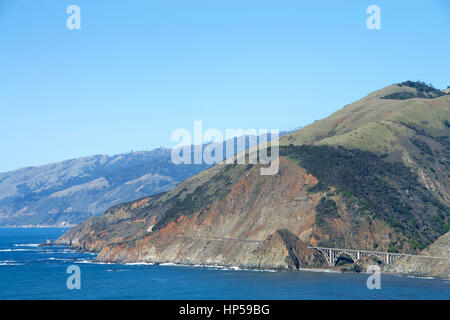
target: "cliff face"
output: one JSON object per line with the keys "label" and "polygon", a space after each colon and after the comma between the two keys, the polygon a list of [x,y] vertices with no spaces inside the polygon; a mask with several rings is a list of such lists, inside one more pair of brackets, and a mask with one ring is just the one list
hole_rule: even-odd
{"label": "cliff face", "polygon": [[417,276],[426,276],[450,278],[450,232],[447,232],[421,253],[422,255],[434,257],[442,257],[440,258],[430,259],[414,257],[406,257],[401,259],[386,270],[388,271]]}
{"label": "cliff face", "polygon": [[[300,239],[309,240],[315,219],[314,207],[318,203],[320,195],[307,193],[307,189],[318,183],[315,178],[286,158],[281,158],[279,174],[275,176],[260,176],[259,166],[247,167],[224,166],[214,175],[233,180],[227,188],[227,192],[221,197],[214,197],[201,208],[193,208],[173,217],[157,231],[153,230],[162,217],[170,211],[172,206],[159,207],[158,202],[162,200],[157,197],[143,200],[137,203],[117,207],[104,217],[94,219],[82,227],[72,230],[59,241],[72,241],[72,245],[87,249],[100,251],[98,260],[125,262],[137,261],[156,262],[169,262],[191,264],[214,264],[238,266],[246,268],[292,268],[314,264],[321,264],[320,259],[315,261],[316,255],[308,250]],[[192,196],[187,187],[180,185],[172,193],[168,203],[178,203],[189,197],[193,202]],[[145,213],[139,217],[138,211]],[[260,252],[264,252],[263,259]]]}
{"label": "cliff face", "polygon": [[261,176],[259,165],[217,165],[186,180],[171,191],[113,207],[100,217],[95,217],[72,229],[57,241],[79,248],[99,252],[98,260],[114,262],[167,262],[187,264],[216,264],[249,268],[292,269],[324,265],[324,257],[308,249],[307,245],[327,246],[397,252],[418,253],[448,231],[450,226],[449,193],[449,116],[450,96],[404,99],[390,99],[396,91],[405,87],[390,86],[344,108],[327,118],[281,138],[279,172],[272,176]]}

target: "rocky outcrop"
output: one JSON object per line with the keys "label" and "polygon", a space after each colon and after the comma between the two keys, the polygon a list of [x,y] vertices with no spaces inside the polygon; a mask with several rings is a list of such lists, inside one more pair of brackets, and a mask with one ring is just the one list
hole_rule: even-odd
{"label": "rocky outcrop", "polygon": [[251,261],[252,267],[262,269],[285,269],[294,270],[309,267],[326,267],[326,262],[323,256],[319,253],[317,251],[308,249],[307,245],[291,232],[285,229],[278,231],[271,235],[254,251],[249,259]]}
{"label": "rocky outcrop", "polygon": [[408,275],[417,276],[426,276],[437,277],[450,278],[450,232],[447,232],[421,253],[421,255],[433,257],[435,258],[413,257],[406,257],[399,260],[393,265],[388,267],[386,271],[396,272]]}

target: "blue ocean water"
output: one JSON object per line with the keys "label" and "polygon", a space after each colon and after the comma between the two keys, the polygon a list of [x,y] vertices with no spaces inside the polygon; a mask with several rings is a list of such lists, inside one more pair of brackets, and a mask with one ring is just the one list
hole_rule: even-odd
{"label": "blue ocean water", "polygon": [[[2,228],[0,232],[0,299],[182,299],[450,299],[450,281],[437,279],[422,279],[388,275],[381,275],[381,290],[369,290],[366,285],[368,275],[364,274],[312,272],[308,271],[292,272],[265,272],[226,270],[214,268],[179,266],[127,265],[95,263],[95,255],[75,252],[66,247],[37,247],[47,239],[54,240],[64,233],[67,229],[55,228]],[[81,271],[81,290],[69,290],[66,285],[66,281],[69,276],[66,272],[69,265],[78,265]]]}

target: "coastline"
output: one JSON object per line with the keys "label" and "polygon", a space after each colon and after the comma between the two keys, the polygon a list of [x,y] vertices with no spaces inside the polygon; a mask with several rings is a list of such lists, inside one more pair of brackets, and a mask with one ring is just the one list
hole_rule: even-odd
{"label": "coastline", "polygon": [[[204,268],[224,270],[233,271],[241,271],[264,272],[312,272],[321,273],[352,274],[372,274],[366,272],[344,271],[339,268],[299,268],[298,270],[278,269],[270,269],[248,268],[241,267],[237,266],[225,265],[192,264],[181,263],[163,262],[159,263],[141,262],[129,262],[125,263],[111,262],[103,262],[95,260],[93,263],[113,264],[122,265],[141,265],[164,266],[189,267]],[[442,277],[433,277],[428,275],[400,273],[398,272],[381,271],[381,275],[392,275],[402,277],[406,277],[420,279],[432,279],[445,280],[450,281],[450,278]]]}
{"label": "coastline", "polygon": [[[65,244],[52,242],[51,245],[55,245],[59,247],[65,247],[81,254],[88,254],[92,255],[90,259],[82,258],[74,260],[74,263],[89,264],[99,264],[123,266],[131,265],[154,266],[165,266],[197,268],[202,268],[211,270],[236,271],[269,272],[304,272],[327,273],[371,274],[364,271],[358,272],[353,271],[348,268],[337,267],[331,268],[326,268],[320,267],[316,268],[312,267],[305,267],[293,270],[285,269],[257,268],[243,267],[232,265],[207,264],[197,263],[185,263],[163,262],[146,262],[142,261],[124,262],[115,262],[101,261],[97,260],[98,252],[86,250]],[[401,277],[432,280],[432,279],[439,280],[450,281],[450,277],[439,277],[421,274],[394,272],[382,269],[381,273],[385,275],[391,275]],[[34,247],[41,246],[47,246],[50,244],[44,243],[31,243],[23,244],[14,244],[14,247],[30,246]]]}
{"label": "coastline", "polygon": [[[187,267],[204,268],[221,270],[234,271],[270,272],[314,272],[318,273],[355,274],[371,274],[366,272],[358,272],[346,270],[345,271],[340,268],[299,268],[298,270],[278,269],[272,269],[246,268],[237,266],[227,265],[193,264],[166,262],[155,262],[157,263],[139,261],[133,262],[111,262],[99,261],[95,259],[89,262],[85,261],[80,263],[106,264],[117,265],[123,265],[162,266]],[[433,279],[450,281],[450,278],[442,277],[433,277],[428,275],[403,273],[386,271],[381,271],[381,274],[420,279]],[[98,253],[86,250],[81,250],[74,248],[67,246],[81,253],[99,254]]]}
{"label": "coastline", "polygon": [[[240,271],[263,272],[300,272],[304,271],[309,272],[334,273],[344,273],[339,270],[335,269],[321,268],[301,268],[297,270],[279,269],[269,269],[249,268],[245,268],[237,266],[226,265],[196,264],[179,263],[167,262],[156,263],[146,262],[107,262],[94,260],[90,261],[82,260],[77,262],[80,263],[104,264],[113,265],[123,265],[121,266],[132,265],[138,266],[140,265],[145,266],[184,267],[203,268],[220,270],[233,271]],[[84,253],[93,253],[88,251],[78,251]],[[345,272],[348,273],[357,273],[355,272]]]}
{"label": "coastline", "polygon": [[[283,271],[288,272],[304,271],[308,272],[331,273],[363,273],[367,274],[365,271],[357,272],[347,269],[342,271],[342,267],[328,268],[318,267],[320,268],[308,267],[304,267],[297,270],[263,268],[265,269],[230,265],[207,264],[199,263],[191,263],[157,262],[132,261],[128,262],[108,262],[96,260],[99,252],[83,249],[79,247],[69,245],[69,243],[65,243],[53,241],[51,245],[64,246],[80,253],[88,253],[94,255],[92,260],[81,260],[76,262],[81,263],[92,263],[105,264],[128,265],[156,265],[167,266],[190,267],[214,269],[234,271],[274,272],[279,272]],[[427,274],[394,272],[396,271],[387,270],[382,268],[382,274],[423,279],[433,279],[450,280],[450,277],[431,276]],[[56,227],[42,226],[17,226],[15,227],[0,227],[0,229],[15,228],[20,229],[43,228],[41,229],[49,228],[64,229],[69,228],[60,226]],[[45,243],[41,243],[42,246],[48,246],[49,244]]]}
{"label": "coastline", "polygon": [[[140,266],[152,266],[175,267],[207,268],[212,270],[237,271],[266,272],[308,272],[323,273],[346,274],[365,274],[370,275],[371,273],[364,272],[346,271],[344,272],[337,268],[299,268],[298,270],[278,269],[268,269],[248,268],[244,268],[236,266],[217,265],[199,264],[174,263],[168,262],[162,263],[140,262],[128,262],[124,263],[114,262],[105,262],[94,260],[88,262],[86,260],[78,263],[106,264],[111,265],[118,265],[125,266],[129,265]],[[431,280],[439,280],[450,281],[450,278],[440,277],[433,277],[425,275],[401,274],[403,273],[381,271],[381,274],[409,278]],[[88,251],[84,251],[84,253],[93,253]]]}

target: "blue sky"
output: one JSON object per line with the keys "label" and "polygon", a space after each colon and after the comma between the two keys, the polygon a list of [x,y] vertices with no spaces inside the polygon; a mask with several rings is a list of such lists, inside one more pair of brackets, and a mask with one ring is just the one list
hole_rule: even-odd
{"label": "blue sky", "polygon": [[[324,117],[376,89],[405,80],[424,80],[441,89],[450,85],[450,0],[423,1],[273,1],[233,0],[221,1],[178,1],[44,0],[38,1],[0,0],[0,172],[94,154],[112,154],[175,145],[170,140],[171,132],[179,127],[193,130],[193,120],[202,120],[204,129],[249,128],[277,128],[284,130],[302,126]],[[76,3],[81,9],[81,30],[67,30],[66,25],[66,7]],[[367,30],[366,25],[366,8],[373,3],[381,8],[381,30]]]}

